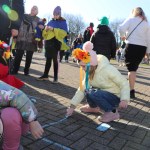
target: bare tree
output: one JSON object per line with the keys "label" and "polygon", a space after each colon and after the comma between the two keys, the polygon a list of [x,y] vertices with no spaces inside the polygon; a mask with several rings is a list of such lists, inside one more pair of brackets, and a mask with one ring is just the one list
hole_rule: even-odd
{"label": "bare tree", "polygon": [[47,23],[51,20],[52,16],[48,14],[45,14],[45,18],[47,19]]}
{"label": "bare tree", "polygon": [[110,23],[110,27],[115,36],[117,44],[117,47],[121,46],[120,45],[120,41],[121,43],[119,34],[118,29],[119,25],[125,20],[123,19],[116,19],[114,20]]}
{"label": "bare tree", "polygon": [[83,18],[82,17],[78,15],[68,14],[63,14],[63,15],[66,20],[68,25],[69,35],[70,45],[72,42],[76,37],[79,33],[83,33],[85,27],[85,23],[83,22]]}

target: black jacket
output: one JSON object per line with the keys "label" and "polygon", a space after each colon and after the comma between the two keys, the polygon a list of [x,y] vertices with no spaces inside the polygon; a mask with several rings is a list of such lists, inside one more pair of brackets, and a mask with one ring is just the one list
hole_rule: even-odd
{"label": "black jacket", "polygon": [[83,39],[81,38],[76,38],[73,42],[74,49],[78,48],[82,48],[83,43]]}
{"label": "black jacket", "polygon": [[101,54],[105,56],[110,60],[110,59],[115,57],[116,51],[116,41],[115,37],[113,33],[108,26],[104,25],[98,25],[97,30],[92,36],[91,39],[90,39],[94,46],[94,48],[93,48],[96,52],[97,54]]}
{"label": "black jacket", "polygon": [[[23,0],[13,0],[9,1],[11,0],[0,0],[0,40],[2,40],[6,42],[8,41],[5,41],[6,35],[7,37],[7,38],[11,35],[10,31],[12,30],[10,29],[19,29],[21,22],[23,18],[24,10],[24,4]],[[15,11],[18,15],[18,19],[16,20],[11,20],[8,15],[7,12],[8,11],[4,8],[8,8],[7,7]],[[11,1],[13,2],[11,4]]]}

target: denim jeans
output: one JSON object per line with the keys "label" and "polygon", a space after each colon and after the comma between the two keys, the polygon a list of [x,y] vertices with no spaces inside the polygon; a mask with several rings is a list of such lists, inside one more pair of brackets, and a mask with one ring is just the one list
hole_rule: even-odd
{"label": "denim jeans", "polygon": [[117,108],[120,102],[120,98],[113,94],[109,92],[98,89],[92,89],[94,88],[90,89],[86,92],[87,103],[88,103],[90,107],[95,108],[95,107],[99,107],[106,112],[110,112]]}

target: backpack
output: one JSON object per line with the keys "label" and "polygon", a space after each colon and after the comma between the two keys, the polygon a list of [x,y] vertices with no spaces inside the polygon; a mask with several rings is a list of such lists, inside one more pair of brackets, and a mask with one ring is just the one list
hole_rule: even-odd
{"label": "backpack", "polygon": [[89,41],[91,36],[90,31],[89,29],[86,29],[84,33],[84,42]]}
{"label": "backpack", "polygon": [[88,42],[89,41],[91,36],[90,31],[91,30],[87,30],[86,34],[86,38]]}

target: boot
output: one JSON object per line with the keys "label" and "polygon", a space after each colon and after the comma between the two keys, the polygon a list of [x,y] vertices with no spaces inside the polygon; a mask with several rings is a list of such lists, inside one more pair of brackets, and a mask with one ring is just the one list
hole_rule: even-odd
{"label": "boot", "polygon": [[134,89],[130,91],[130,98],[135,98],[135,90]]}

